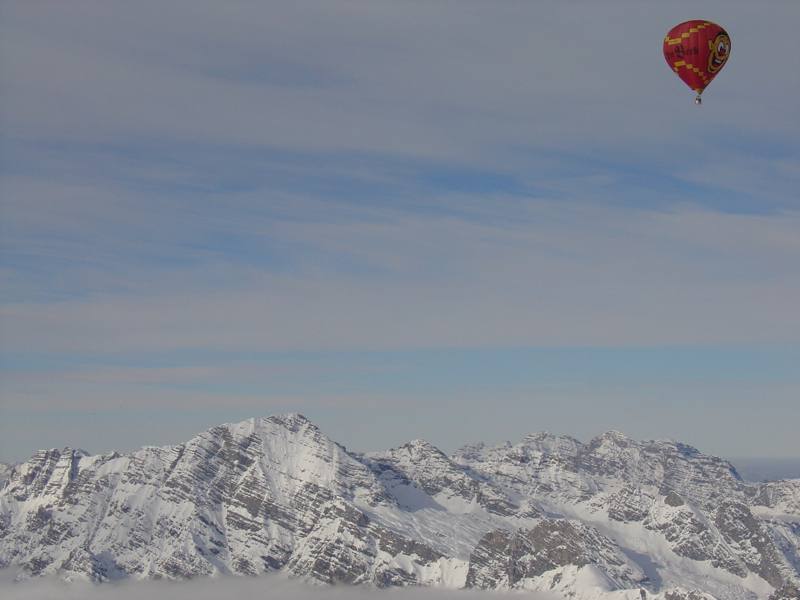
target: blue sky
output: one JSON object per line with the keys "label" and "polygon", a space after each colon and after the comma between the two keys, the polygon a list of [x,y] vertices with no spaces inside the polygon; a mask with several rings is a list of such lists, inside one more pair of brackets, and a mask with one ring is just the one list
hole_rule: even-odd
{"label": "blue sky", "polygon": [[[447,450],[476,439],[503,440],[544,429],[588,438],[612,427],[639,438],[671,437],[726,456],[799,456],[800,382],[800,122],[797,118],[800,74],[793,66],[798,3],[678,2],[359,2],[337,1],[294,3],[1,3],[0,35],[0,460],[18,460],[41,446],[75,445],[96,451],[178,441],[214,423],[290,410],[305,412],[335,438],[360,449],[373,449],[424,436]],[[722,23],[733,37],[732,58],[698,106],[661,57],[661,38],[673,24],[697,16]]]}

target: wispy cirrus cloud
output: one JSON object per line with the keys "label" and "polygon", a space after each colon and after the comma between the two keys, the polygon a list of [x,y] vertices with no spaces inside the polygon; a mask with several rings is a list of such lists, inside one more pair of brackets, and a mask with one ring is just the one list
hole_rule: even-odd
{"label": "wispy cirrus cloud", "polygon": [[361,151],[499,165],[513,161],[523,168],[522,148],[612,150],[629,158],[645,155],[663,158],[681,151],[719,153],[716,137],[736,129],[789,140],[793,134],[793,104],[786,99],[800,85],[795,74],[782,69],[779,89],[769,65],[792,53],[791,37],[775,31],[796,16],[792,2],[773,2],[769,25],[758,10],[745,4],[711,3],[706,7],[732,31],[736,54],[709,94],[718,94],[714,105],[700,114],[690,102],[678,104],[680,82],[671,77],[659,51],[664,30],[685,15],[688,3],[640,7],[626,2],[576,5],[558,2],[498,6],[479,2],[415,4],[346,2],[259,6],[241,4],[224,7],[202,1],[158,7],[164,17],[155,22],[147,2],[125,7],[93,7],[88,15],[56,3],[6,8],[4,113],[12,138],[92,142],[164,140],[319,151]]}
{"label": "wispy cirrus cloud", "polygon": [[[421,216],[388,209],[363,216],[345,212],[335,219],[314,219],[301,207],[302,218],[253,217],[237,232],[242,246],[214,253],[203,250],[201,239],[224,234],[238,223],[205,219],[193,224],[197,239],[157,239],[141,245],[142,257],[168,255],[178,266],[127,262],[126,285],[114,287],[122,276],[99,269],[92,287],[91,265],[98,259],[110,268],[121,246],[106,240],[44,240],[40,251],[46,255],[72,252],[73,279],[65,281],[64,292],[95,289],[75,299],[4,304],[5,340],[19,351],[89,352],[162,351],[196,347],[257,350],[386,349],[445,346],[514,346],[793,342],[800,338],[791,318],[800,283],[791,267],[800,259],[800,242],[795,234],[800,218],[794,214],[768,215],[721,214],[688,207],[663,213],[530,201],[523,205],[498,199],[490,219],[460,215]],[[247,267],[247,259],[291,246],[290,271],[256,262]],[[180,231],[178,223],[161,222],[158,227]],[[103,260],[104,245],[113,253]]]}

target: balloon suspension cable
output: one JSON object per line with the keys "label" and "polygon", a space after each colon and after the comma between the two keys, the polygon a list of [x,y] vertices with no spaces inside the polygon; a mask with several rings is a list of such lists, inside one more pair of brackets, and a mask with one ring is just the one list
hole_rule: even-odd
{"label": "balloon suspension cable", "polygon": [[701,105],[702,103],[702,99],[700,94],[697,94],[697,95],[694,100],[694,103],[697,105]]}

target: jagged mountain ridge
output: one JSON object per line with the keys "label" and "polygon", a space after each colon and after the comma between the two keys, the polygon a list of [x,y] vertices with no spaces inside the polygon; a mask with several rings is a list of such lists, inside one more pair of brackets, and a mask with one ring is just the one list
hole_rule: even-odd
{"label": "jagged mountain ridge", "polygon": [[0,462],[0,486],[5,481],[12,467],[12,465],[6,463]]}
{"label": "jagged mountain ridge", "polygon": [[690,594],[693,588],[717,598],[756,598],[798,581],[800,566],[800,480],[754,484],[743,483],[729,463],[675,442],[638,442],[611,431],[586,443],[564,436],[533,434],[516,444],[466,446],[450,456],[420,439],[388,451],[362,455],[345,450],[301,415],[292,414],[217,426],[178,446],[94,456],[71,449],[42,451],[10,470],[0,492],[0,564],[30,575],[54,573],[66,578],[183,577],[221,573],[252,574],[278,570],[324,582],[372,583],[379,586],[424,585],[494,589],[547,589],[579,597],[607,593],[609,598],[638,597],[640,586],[660,595]]}

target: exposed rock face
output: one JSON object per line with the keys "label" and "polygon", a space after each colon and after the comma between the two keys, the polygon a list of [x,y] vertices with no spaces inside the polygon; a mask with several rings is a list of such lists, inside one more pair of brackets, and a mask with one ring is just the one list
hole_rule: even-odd
{"label": "exposed rock face", "polygon": [[775,591],[769,598],[769,600],[800,600],[800,589],[792,584],[785,584]]}
{"label": "exposed rock face", "polygon": [[724,539],[750,571],[760,576],[775,587],[781,586],[785,577],[778,552],[767,531],[754,517],[750,510],[746,505],[736,502],[725,502],[715,512],[714,523]]}
{"label": "exposed rock face", "polygon": [[520,507],[515,505],[489,481],[469,473],[467,469],[453,462],[441,451],[429,443],[422,440],[415,440],[400,447],[385,452],[369,454],[367,460],[371,460],[371,466],[390,487],[399,483],[412,482],[441,504],[452,510],[468,510],[471,505],[477,505],[494,514],[508,516],[520,511]]}
{"label": "exposed rock face", "polygon": [[784,514],[800,517],[800,479],[788,480],[769,482],[760,484],[754,489],[753,494],[752,505],[759,506],[770,508]]}
{"label": "exposed rock face", "polygon": [[622,522],[627,522],[642,521],[648,516],[650,508],[654,502],[654,498],[641,488],[629,485],[624,485],[621,490],[609,496],[608,501],[608,514],[611,519]]}
{"label": "exposed rock face", "polygon": [[676,496],[668,496],[663,499],[663,506],[654,505],[643,524],[646,529],[661,533],[675,554],[697,561],[709,561],[715,567],[723,569],[741,577],[746,577],[748,570],[746,566],[724,542],[722,535],[709,526],[703,513],[684,504],[678,504]]}
{"label": "exposed rock face", "polygon": [[715,600],[714,597],[699,590],[695,589],[691,590],[673,589],[664,593],[664,600]]}
{"label": "exposed rock face", "polygon": [[524,579],[537,577],[557,568],[570,565],[580,566],[595,565],[621,589],[631,587],[643,577],[634,566],[630,565],[615,543],[592,528],[571,521],[547,519],[540,522],[532,529],[510,532],[502,530],[493,531],[483,537],[472,554],[465,586],[484,589],[511,589]]}
{"label": "exposed rock face", "polygon": [[420,440],[383,452],[364,455],[347,452],[301,415],[292,414],[214,427],[181,445],[94,456],[72,449],[40,451],[27,461],[0,472],[0,566],[11,566],[24,576],[55,574],[72,579],[181,578],[218,573],[255,574],[277,570],[327,583],[367,583],[379,586],[428,585],[490,589],[545,589],[579,598],[645,586],[650,595],[668,600],[753,599],[800,582],[800,480],[747,485],[727,462],[674,442],[638,442],[613,431],[584,443],[569,437],[535,433],[516,444],[466,446],[451,456]]}
{"label": "exposed rock face", "polygon": [[6,480],[8,475],[12,468],[10,464],[0,462],[0,486],[2,486],[3,482]]}

